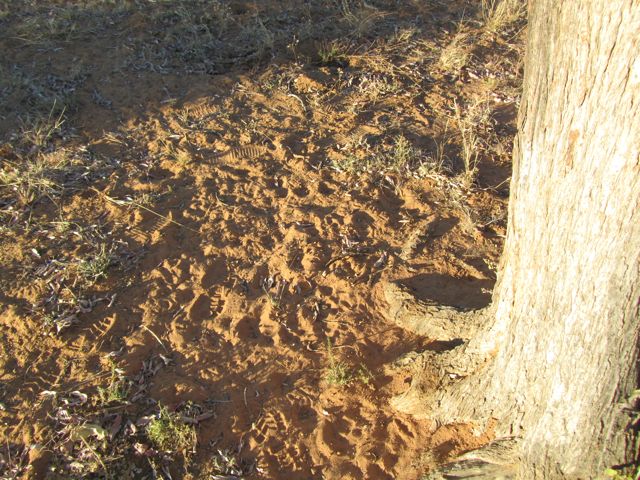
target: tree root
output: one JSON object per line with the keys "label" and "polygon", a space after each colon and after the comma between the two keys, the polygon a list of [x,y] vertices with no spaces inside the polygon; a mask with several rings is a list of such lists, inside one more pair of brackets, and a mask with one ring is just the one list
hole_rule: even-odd
{"label": "tree root", "polygon": [[[436,340],[463,340],[462,344],[443,352],[426,351],[408,356],[403,362],[403,368],[409,369],[413,375],[411,385],[407,391],[391,399],[391,405],[399,411],[419,418],[432,420],[434,426],[451,423],[472,423],[479,432],[486,431],[494,413],[492,403],[486,401],[470,402],[477,392],[485,390],[492,375],[493,361],[497,336],[492,329],[493,312],[489,309],[465,311],[450,307],[438,305],[416,299],[409,289],[395,282],[388,282],[383,287],[384,296],[389,306],[389,315],[398,325],[415,333]],[[516,479],[519,464],[518,441],[515,437],[503,437],[464,455],[430,473],[426,478],[431,480],[466,479],[486,480],[493,479]]]}
{"label": "tree root", "polygon": [[388,304],[388,315],[397,325],[408,330],[431,339],[444,341],[468,338],[479,329],[482,310],[465,311],[455,308],[431,303],[416,299],[409,289],[396,282],[386,282],[382,287],[385,300]]}
{"label": "tree root", "polygon": [[[441,353],[428,351],[416,354],[411,358],[411,364],[405,366],[413,375],[409,389],[403,393],[392,398],[391,405],[399,411],[424,419],[430,418],[437,422],[447,419],[447,414],[442,416],[435,413],[441,410],[439,406],[446,394],[454,391],[457,386],[470,380],[471,375],[484,369],[488,364],[488,359],[485,355],[475,352],[467,345],[461,345],[451,350]],[[457,420],[466,421],[466,419],[454,419]]]}
{"label": "tree root", "polygon": [[456,404],[458,403],[456,391],[470,380],[471,375],[485,368],[492,358],[492,353],[487,351],[480,340],[488,330],[487,320],[491,317],[488,309],[464,311],[452,307],[437,305],[416,299],[410,290],[396,282],[388,282],[383,285],[384,296],[389,306],[388,314],[398,325],[415,333],[436,340],[465,340],[462,344],[443,352],[426,351],[413,354],[409,362],[403,366],[412,372],[411,385],[407,391],[391,399],[392,406],[402,412],[424,419],[431,418],[436,424],[450,420],[463,421],[467,419],[449,417],[449,412],[443,402],[451,393]]}
{"label": "tree root", "polygon": [[445,480],[464,479],[487,480],[507,480],[517,478],[519,460],[518,451],[519,440],[514,437],[504,437],[493,441],[479,449],[468,452],[455,459],[454,461],[441,466],[436,470],[429,473],[425,478],[429,480]]}

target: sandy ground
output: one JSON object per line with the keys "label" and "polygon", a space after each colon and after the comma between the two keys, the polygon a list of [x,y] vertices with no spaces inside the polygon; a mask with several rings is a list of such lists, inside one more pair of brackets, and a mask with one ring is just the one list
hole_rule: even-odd
{"label": "sandy ground", "polygon": [[[395,327],[380,294],[381,282],[401,279],[422,298],[463,308],[479,308],[489,303],[505,227],[511,140],[514,132],[521,64],[522,20],[492,34],[481,20],[477,2],[309,2],[0,2],[0,162],[0,379],[0,478],[113,478],[416,479],[450,457],[486,442],[491,432],[475,437],[467,425],[438,426],[397,413],[389,405],[389,398],[405,390],[411,378],[401,359],[412,352],[450,347]],[[195,435],[190,445],[163,449],[147,432],[162,407]]]}

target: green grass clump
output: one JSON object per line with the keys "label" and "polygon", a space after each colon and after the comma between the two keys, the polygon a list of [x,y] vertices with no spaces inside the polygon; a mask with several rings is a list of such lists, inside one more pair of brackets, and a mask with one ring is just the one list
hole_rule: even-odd
{"label": "green grass clump", "polygon": [[163,451],[177,451],[186,452],[194,449],[196,442],[196,434],[193,426],[185,423],[178,414],[170,413],[165,407],[161,407],[158,416],[151,421],[147,427],[147,436],[155,447]]}
{"label": "green grass clump", "polygon": [[97,252],[93,255],[80,261],[78,265],[78,272],[85,280],[91,283],[94,283],[100,279],[107,277],[107,271],[113,261],[113,257],[111,249],[107,249],[106,244],[101,244]]}
{"label": "green grass clump", "polygon": [[328,365],[325,377],[328,384],[332,386],[347,386],[357,381],[369,386],[373,379],[373,375],[369,369],[363,365],[353,368],[346,363],[341,361],[336,358],[333,352],[333,348],[330,340],[328,338],[327,343],[327,349]]}
{"label": "green grass clump", "polygon": [[336,359],[333,352],[333,348],[329,339],[327,339],[327,352],[328,362],[329,362],[326,374],[326,380],[329,385],[345,386],[349,384],[353,381],[353,374],[347,364]]}
{"label": "green grass clump", "polygon": [[122,376],[118,371],[114,363],[111,367],[111,375],[109,385],[106,387],[98,387],[98,395],[101,403],[104,404],[125,402],[129,394],[131,382]]}
{"label": "green grass clump", "polygon": [[318,52],[319,62],[321,65],[334,66],[344,66],[348,64],[348,55],[345,46],[337,42],[332,42],[328,43],[324,43],[319,49]]}

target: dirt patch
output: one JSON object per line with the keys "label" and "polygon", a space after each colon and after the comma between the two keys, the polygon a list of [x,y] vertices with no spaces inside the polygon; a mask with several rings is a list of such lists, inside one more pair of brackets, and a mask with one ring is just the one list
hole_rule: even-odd
{"label": "dirt patch", "polygon": [[0,2],[0,48],[7,53],[0,61],[0,330],[0,472],[8,478],[291,478],[415,479],[446,458],[487,441],[463,425],[438,429],[392,410],[388,400],[407,387],[411,375],[393,362],[411,351],[447,348],[409,334],[386,320],[374,290],[382,278],[404,279],[421,297],[464,308],[481,308],[488,300],[505,231],[510,149],[518,100],[523,19],[519,18],[491,30],[478,4],[463,2],[131,2]]}

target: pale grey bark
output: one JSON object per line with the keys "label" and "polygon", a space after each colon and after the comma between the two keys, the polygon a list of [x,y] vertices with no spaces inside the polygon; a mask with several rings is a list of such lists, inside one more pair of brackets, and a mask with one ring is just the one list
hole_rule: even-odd
{"label": "pale grey bark", "polygon": [[[488,323],[474,339],[442,357],[422,358],[429,372],[415,378],[410,391],[395,400],[397,408],[442,422],[472,421],[481,427],[490,419],[496,419],[498,436],[518,436],[519,478],[596,478],[606,467],[630,460],[624,428],[629,418],[621,407],[636,386],[638,375],[638,339],[640,278],[640,2],[629,0],[596,0],[574,1],[538,0],[531,3],[523,99],[515,151],[507,239]],[[429,328],[412,319],[412,330],[428,332]],[[457,324],[454,318],[445,318],[441,322]],[[451,371],[446,370],[449,363],[459,365]]]}
{"label": "pale grey bark", "polygon": [[398,283],[389,282],[382,286],[383,295],[388,304],[388,317],[400,326],[417,334],[441,340],[467,339],[479,329],[482,314],[478,311],[463,311],[456,308],[418,300],[413,295],[409,289]]}

